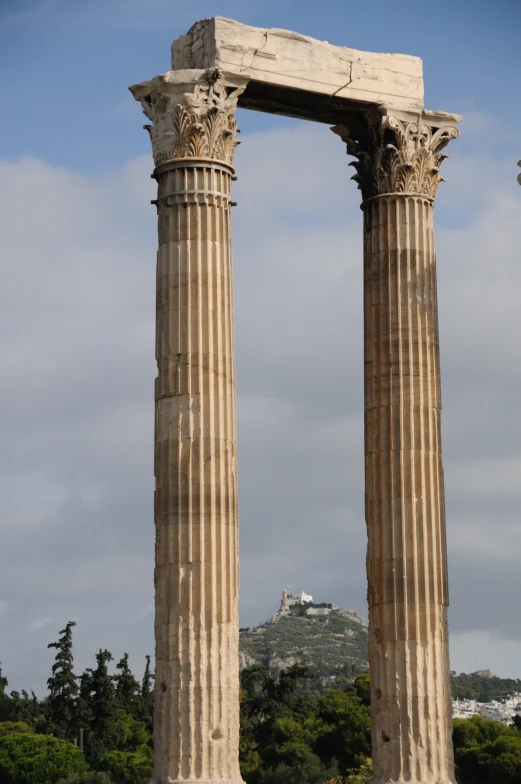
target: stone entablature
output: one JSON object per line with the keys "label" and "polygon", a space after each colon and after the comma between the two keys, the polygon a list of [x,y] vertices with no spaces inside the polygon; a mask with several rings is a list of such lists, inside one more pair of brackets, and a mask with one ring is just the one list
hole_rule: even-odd
{"label": "stone entablature", "polygon": [[172,47],[172,69],[212,69],[216,67],[226,73],[249,77],[254,88],[296,90],[313,93],[319,97],[334,97],[339,101],[360,102],[366,105],[391,104],[396,108],[417,111],[423,108],[423,86],[422,59],[409,55],[366,52],[342,46],[335,46],[295,32],[276,28],[268,29],[249,26],[227,18],[217,17],[196,22],[188,32],[174,41]]}

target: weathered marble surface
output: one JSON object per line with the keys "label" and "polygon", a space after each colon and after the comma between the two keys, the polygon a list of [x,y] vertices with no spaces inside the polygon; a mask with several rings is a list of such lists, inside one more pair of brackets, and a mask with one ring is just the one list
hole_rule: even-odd
{"label": "weathered marble surface", "polygon": [[373,784],[454,784],[447,615],[448,597],[444,487],[441,448],[441,396],[433,206],[446,145],[459,134],[444,116],[431,115],[436,124],[409,122],[391,116],[369,125],[363,144],[350,138],[348,127],[334,129],[346,141],[348,152],[355,157],[355,178],[362,192],[364,221],[365,466],[369,624],[369,654],[371,688]]}
{"label": "weathered marble surface", "polygon": [[422,59],[408,55],[365,52],[341,46],[335,46],[295,32],[275,28],[269,29],[253,27],[218,16],[195,23],[188,33],[175,40],[172,46],[172,69],[219,67],[225,72],[248,76],[251,81],[274,87],[286,87],[368,103],[385,103],[398,108],[415,110],[423,107]]}
{"label": "weathered marble surface", "polygon": [[238,542],[234,344],[231,238],[230,234],[232,166],[236,140],[235,110],[238,94],[228,95],[226,85],[213,73],[194,70],[161,76],[130,89],[147,114],[158,183],[157,201],[159,244],[157,263],[156,343],[155,498],[156,552],[155,581],[155,639],[154,784],[181,782],[241,784],[239,761]]}

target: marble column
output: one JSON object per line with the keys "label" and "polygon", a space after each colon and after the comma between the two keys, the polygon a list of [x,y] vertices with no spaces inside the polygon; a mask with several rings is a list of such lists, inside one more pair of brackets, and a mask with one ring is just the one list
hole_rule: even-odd
{"label": "marble column", "polygon": [[334,130],[347,142],[348,153],[355,156],[356,179],[362,192],[364,223],[365,437],[366,517],[368,540],[367,558],[371,692],[373,783],[446,784],[455,782],[451,732],[451,704],[447,617],[448,596],[443,475],[440,430],[441,401],[433,211],[443,147],[459,133],[442,114],[417,121],[389,116],[370,119],[361,137],[353,139],[348,128],[338,125]]}
{"label": "marble column", "polygon": [[239,730],[238,611],[238,542],[234,342],[230,200],[236,132],[235,109],[241,88],[226,83],[218,71],[184,70],[171,72],[130,88],[149,120],[158,191],[157,203],[159,242],[157,265],[156,351],[155,496],[156,554],[155,583],[155,637],[154,783],[191,782],[241,783],[238,756]]}

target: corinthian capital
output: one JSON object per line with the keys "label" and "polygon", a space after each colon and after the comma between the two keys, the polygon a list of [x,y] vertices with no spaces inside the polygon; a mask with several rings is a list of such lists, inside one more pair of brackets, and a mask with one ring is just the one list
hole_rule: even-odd
{"label": "corinthian capital", "polygon": [[355,136],[346,125],[338,125],[331,129],[340,136],[347,146],[347,153],[357,159],[349,164],[355,167],[356,173],[352,178],[358,184],[364,200],[387,194],[410,194],[421,195],[434,199],[439,182],[444,180],[440,173],[441,162],[448,156],[442,152],[450,141],[460,135],[456,123],[462,118],[457,115],[450,115],[424,111],[420,118],[405,119],[390,115],[369,119],[363,130]]}
{"label": "corinthian capital", "polygon": [[239,84],[237,78],[232,85],[218,69],[207,70],[191,69],[167,72],[151,80],[129,88],[135,99],[141,103],[144,113],[153,124],[144,126],[150,134],[155,165],[159,166],[171,160],[186,158],[209,159],[232,165],[235,148],[238,143],[236,138],[237,128],[235,114],[238,98],[247,83]]}

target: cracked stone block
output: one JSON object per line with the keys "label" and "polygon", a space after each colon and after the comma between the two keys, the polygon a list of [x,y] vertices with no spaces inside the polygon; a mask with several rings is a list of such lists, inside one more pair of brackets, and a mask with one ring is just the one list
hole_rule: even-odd
{"label": "cracked stone block", "polygon": [[422,59],[411,55],[365,52],[341,46],[336,46],[290,31],[274,28],[268,29],[252,27],[220,16],[196,22],[187,33],[174,41],[172,47],[172,69],[220,68],[226,74],[249,77],[252,84],[305,91],[337,99],[348,99],[350,103],[381,104],[399,109],[416,111],[423,109],[423,90]]}

